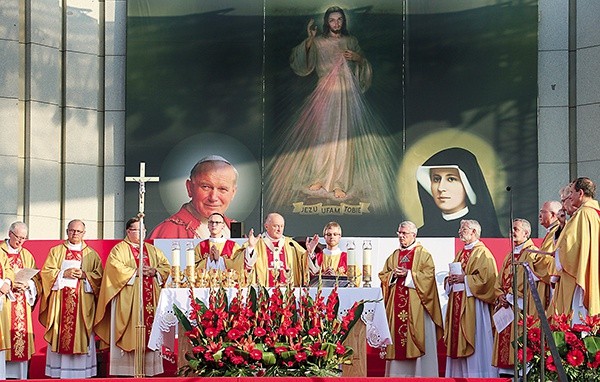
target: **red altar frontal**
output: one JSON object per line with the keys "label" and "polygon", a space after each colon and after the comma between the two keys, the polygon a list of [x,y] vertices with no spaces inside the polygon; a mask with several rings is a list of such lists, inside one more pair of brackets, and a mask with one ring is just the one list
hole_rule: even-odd
{"label": "red altar frontal", "polygon": [[[35,336],[35,344],[36,352],[31,361],[29,372],[30,379],[46,379],[44,372],[46,355],[46,344],[43,338],[44,328],[39,322],[38,317],[39,308],[36,304],[33,314],[33,320]],[[60,244],[63,240],[29,240],[23,245],[34,255],[38,267],[41,268],[51,247]],[[385,368],[385,361],[379,357],[379,349],[367,347],[367,377],[383,377]],[[482,239],[491,250],[499,264],[510,250],[510,243],[508,239]],[[104,263],[110,251],[120,240],[86,240],[87,244],[96,250]],[[107,376],[108,365],[105,360],[109,360],[107,354],[99,353],[98,376],[102,377]],[[164,365],[165,372],[163,376],[175,376],[177,367],[175,363],[165,360]],[[445,367],[445,356],[442,347],[439,347],[440,375],[443,375]],[[454,244],[454,252],[463,245],[456,239],[449,242]],[[245,382],[246,378],[218,378],[224,380]],[[359,381],[365,378],[341,378],[350,381]],[[373,269],[373,275],[375,279],[379,269]],[[308,378],[312,380],[325,380],[328,378]],[[182,378],[182,380],[192,381],[197,379],[191,378]],[[298,379],[306,380],[306,378],[286,378],[286,380]],[[387,254],[377,254],[385,259]],[[498,381],[504,381],[507,379],[494,379]],[[265,381],[271,378],[260,378]],[[431,379],[418,379],[420,381]],[[475,378],[468,381],[476,381]],[[459,381],[466,381],[464,378]],[[445,379],[449,381],[454,379]]]}

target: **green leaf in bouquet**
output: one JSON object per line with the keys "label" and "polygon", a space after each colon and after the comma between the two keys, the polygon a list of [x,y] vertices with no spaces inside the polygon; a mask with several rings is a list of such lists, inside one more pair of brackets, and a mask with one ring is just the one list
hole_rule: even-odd
{"label": "green leaf in bouquet", "polygon": [[558,350],[561,356],[562,356],[566,355],[567,351],[568,351],[567,346],[565,339],[565,334],[564,332],[554,331],[552,334]]}
{"label": "green leaf in bouquet", "polygon": [[248,286],[248,295],[247,299],[251,304],[251,308],[253,313],[256,313],[258,309],[258,299],[257,292],[255,288],[250,286],[249,288]]}
{"label": "green leaf in bouquet", "polygon": [[192,326],[187,316],[174,304],[173,307],[173,311],[179,322],[184,328],[187,332],[192,330]]}
{"label": "green leaf in bouquet", "polygon": [[213,355],[213,359],[216,361],[222,360],[223,354],[224,349],[220,349],[220,350],[214,353]]}
{"label": "green leaf in bouquet", "polygon": [[265,366],[275,365],[276,363],[276,358],[275,353],[271,352],[264,352],[263,350],[262,357],[262,361]]}
{"label": "green leaf in bouquet", "polygon": [[196,359],[193,359],[189,360],[188,364],[191,369],[198,369],[199,365],[199,361]]}
{"label": "green leaf in bouquet", "polygon": [[294,357],[297,353],[297,351],[293,350],[289,350],[291,351],[286,351],[281,353],[281,355],[282,359],[286,360],[293,359]]}
{"label": "green leaf in bouquet", "polygon": [[600,338],[595,336],[590,336],[583,338],[583,341],[586,349],[591,356],[595,356],[596,354],[600,349]]}

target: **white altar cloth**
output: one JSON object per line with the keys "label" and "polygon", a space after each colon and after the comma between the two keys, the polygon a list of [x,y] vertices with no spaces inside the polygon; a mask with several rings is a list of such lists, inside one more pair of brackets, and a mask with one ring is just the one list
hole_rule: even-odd
{"label": "white altar cloth", "polygon": [[[363,300],[371,302],[365,303],[364,309],[361,319],[366,324],[367,341],[370,346],[378,348],[392,343],[386,315],[385,307],[382,298],[382,292],[380,288],[338,288],[339,300],[339,314],[343,315],[357,301]],[[174,352],[174,340],[178,326],[178,321],[173,311],[174,304],[186,314],[190,308],[189,288],[166,288],[161,291],[150,336],[148,347],[153,350],[160,350],[164,347]],[[194,288],[195,297],[206,303],[210,292],[210,288]],[[229,302],[237,293],[237,288],[227,288]],[[330,294],[333,288],[322,288],[322,294],[325,298]],[[318,288],[309,288],[311,296],[315,296]],[[295,291],[298,296],[301,292],[301,288],[296,288]]]}

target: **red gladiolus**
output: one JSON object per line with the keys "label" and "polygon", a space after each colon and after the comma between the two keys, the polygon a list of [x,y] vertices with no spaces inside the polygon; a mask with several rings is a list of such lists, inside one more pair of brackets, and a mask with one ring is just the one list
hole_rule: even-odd
{"label": "red gladiolus", "polygon": [[199,354],[205,352],[206,348],[203,346],[195,346],[197,347],[193,347],[193,350],[192,348],[193,353]]}
{"label": "red gladiolus", "polygon": [[570,345],[572,346],[576,346],[580,345],[580,341],[578,337],[573,333],[571,332],[566,332],[565,335],[565,342]]}
{"label": "red gladiolus", "polygon": [[545,365],[546,363],[546,369],[549,371],[556,372],[557,370],[557,369],[554,363],[553,359],[551,355],[550,355],[546,357]]}
{"label": "red gladiolus", "polygon": [[255,336],[260,337],[264,336],[267,333],[265,329],[261,327],[256,327],[253,332]]}
{"label": "red gladiolus", "polygon": [[304,352],[299,352],[295,354],[295,358],[297,362],[302,362],[306,360],[307,358],[307,354]]}
{"label": "red gladiolus", "polygon": [[298,335],[298,330],[295,328],[289,328],[285,330],[285,335],[289,337],[294,338]]}
{"label": "red gladiolus", "polygon": [[323,350],[315,350],[314,352],[313,350],[313,355],[318,358],[321,358],[326,356],[327,355],[327,351]]}
{"label": "red gladiolus", "polygon": [[342,355],[344,354],[346,350],[344,346],[340,343],[337,343],[336,348],[336,353],[340,355]]}
{"label": "red gladiolus", "polygon": [[243,333],[236,329],[232,329],[227,333],[227,337],[232,340],[234,341],[241,337]]}
{"label": "red gladiolus", "polygon": [[[533,358],[533,350],[529,348],[527,350],[527,358],[526,362],[530,362]],[[517,354],[519,361],[523,362],[523,349],[518,349],[518,353]]]}
{"label": "red gladiolus", "polygon": [[572,349],[567,355],[567,362],[571,365],[576,367],[581,365],[584,362],[585,358],[583,352],[577,349]]}
{"label": "red gladiolus", "polygon": [[308,332],[309,335],[315,337],[319,335],[320,331],[321,330],[317,327],[312,327]]}
{"label": "red gladiolus", "polygon": [[594,360],[590,363],[588,363],[588,367],[592,368],[596,368],[600,367],[600,351],[597,351],[595,355],[595,356]]}
{"label": "red gladiolus", "polygon": [[231,358],[232,357],[235,355],[235,351],[234,347],[230,346],[225,349],[224,353],[226,356]]}
{"label": "red gladiolus", "polygon": [[573,324],[572,330],[575,332],[580,332],[578,333],[585,332],[590,332],[591,330],[592,329],[588,326],[583,324],[575,324],[574,326]]}
{"label": "red gladiolus", "polygon": [[528,340],[537,344],[539,344],[541,335],[541,331],[539,327],[534,327],[528,330]]}
{"label": "red gladiolus", "polygon": [[282,346],[280,347],[275,348],[275,352],[277,355],[281,355],[284,351],[285,352],[289,350],[285,347]]}
{"label": "red gladiolus", "polygon": [[218,335],[219,331],[215,328],[214,327],[210,327],[205,329],[205,335],[209,338],[213,338]]}
{"label": "red gladiolus", "polygon": [[261,360],[262,358],[262,352],[258,349],[253,349],[249,354],[251,359],[257,360]]}

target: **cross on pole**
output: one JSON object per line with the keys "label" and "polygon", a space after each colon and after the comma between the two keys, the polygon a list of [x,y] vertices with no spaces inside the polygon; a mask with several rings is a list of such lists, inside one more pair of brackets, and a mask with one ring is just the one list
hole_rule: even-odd
{"label": "cross on pole", "polygon": [[140,175],[136,177],[126,177],[125,180],[127,182],[135,182],[139,183],[139,213],[144,214],[145,190],[145,182],[158,182],[160,177],[147,177],[145,174],[145,162],[140,162]]}
{"label": "cross on pole", "polygon": [[144,367],[146,340],[145,342],[146,328],[143,319],[143,279],[144,239],[145,231],[144,220],[145,182],[158,182],[160,177],[147,177],[145,173],[145,162],[140,162],[140,175],[136,177],[126,177],[125,182],[135,182],[139,183],[139,210],[138,214],[139,222],[139,244],[140,242],[138,265],[139,299],[139,307],[138,324],[136,327],[136,343],[135,350],[134,373],[135,377],[139,378],[144,377]]}

